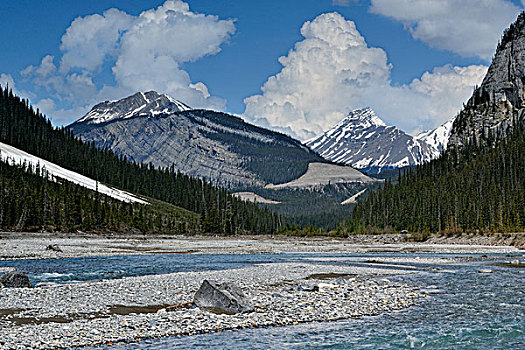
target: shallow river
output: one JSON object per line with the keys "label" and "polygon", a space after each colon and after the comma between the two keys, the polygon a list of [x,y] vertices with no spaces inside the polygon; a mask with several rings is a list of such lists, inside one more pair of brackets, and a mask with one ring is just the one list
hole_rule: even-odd
{"label": "shallow river", "polygon": [[[437,265],[410,263],[409,265],[436,270],[389,278],[423,287],[431,295],[409,309],[393,314],[334,322],[305,324],[287,327],[233,331],[179,338],[175,337],[145,341],[141,343],[118,346],[110,349],[407,349],[525,349],[525,269],[490,265],[496,261],[525,260],[525,254],[511,257],[503,255],[491,255],[483,258],[479,255],[441,254],[277,254],[268,255],[167,255],[27,261],[0,261],[0,266],[14,266],[29,273],[34,282],[49,281],[68,283],[79,281],[182,271],[235,268],[257,263],[281,262],[335,257],[338,264],[365,265],[370,263],[362,258],[379,259],[389,257],[473,257],[471,262]],[[492,269],[493,273],[485,274],[479,273],[479,269]]]}

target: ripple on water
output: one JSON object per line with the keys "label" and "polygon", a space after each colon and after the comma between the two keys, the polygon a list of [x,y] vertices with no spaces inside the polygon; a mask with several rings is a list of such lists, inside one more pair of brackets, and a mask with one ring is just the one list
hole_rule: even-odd
{"label": "ripple on water", "polygon": [[422,300],[420,304],[403,311],[387,315],[324,323],[315,323],[275,328],[229,331],[183,338],[169,338],[146,341],[141,343],[117,346],[118,349],[149,349],[153,350],[176,349],[337,349],[405,349],[409,348],[438,349],[525,349],[525,276],[515,269],[503,268],[495,269],[493,274],[483,276],[477,272],[482,263],[454,264],[453,273],[444,272],[422,273],[400,277],[406,282],[424,286],[430,286],[443,292]]}
{"label": "ripple on water", "polygon": [[[408,283],[441,291],[437,293],[428,292],[431,296],[410,309],[388,315],[334,322],[302,324],[295,326],[237,331],[228,331],[182,338],[169,338],[146,341],[138,344],[121,345],[110,349],[290,349],[400,349],[413,348],[436,349],[525,349],[525,276],[523,269],[500,266],[491,266],[492,274],[481,274],[477,272],[496,260],[504,262],[505,256],[494,255],[492,260],[484,258],[477,262],[449,262],[438,265],[439,269],[416,274],[390,278],[400,279]],[[436,268],[428,259],[454,258],[458,255],[439,254],[276,254],[272,255],[161,255],[102,258],[59,259],[44,261],[0,261],[0,268],[16,268],[29,273],[38,283],[38,278],[62,282],[80,281],[196,270],[226,269],[247,266],[258,263],[282,262],[315,258],[326,260],[336,257],[336,263],[347,264],[365,264],[367,259],[391,258],[388,263],[395,264],[394,258],[403,257],[415,264],[420,259],[429,263],[416,265],[425,268]],[[523,262],[525,254],[517,256]],[[476,259],[481,256],[470,255]]]}

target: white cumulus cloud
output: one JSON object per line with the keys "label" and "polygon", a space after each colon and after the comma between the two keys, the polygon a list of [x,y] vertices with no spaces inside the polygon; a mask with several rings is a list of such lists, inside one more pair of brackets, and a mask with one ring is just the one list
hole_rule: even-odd
{"label": "white cumulus cloud", "polygon": [[479,85],[487,71],[488,67],[481,65],[474,65],[463,67],[456,67],[448,65],[441,67],[436,67],[430,72],[426,72],[419,78],[413,80],[410,84],[386,88],[383,94],[377,94],[378,98],[374,102],[374,97],[370,96],[370,105],[389,122],[412,134],[431,129],[447,121],[459,112],[463,104],[472,94],[474,86]]}
{"label": "white cumulus cloud", "polygon": [[89,71],[93,71],[102,66],[108,55],[116,55],[121,36],[133,23],[134,17],[129,15],[122,11],[115,9],[109,9],[101,15],[97,14],[84,17],[79,17],[74,20],[68,28],[62,37],[60,49],[64,53],[61,59],[60,68],[61,72],[66,73],[74,68],[85,69]]}
{"label": "white cumulus cloud", "polygon": [[376,110],[386,122],[413,133],[421,130],[435,127],[453,116],[472,92],[474,85],[479,84],[488,68],[484,66],[455,67],[449,66],[439,67],[406,85],[393,86],[390,79],[391,66],[388,62],[386,53],[380,48],[369,47],[352,21],[345,20],[339,13],[328,13],[319,16],[310,22],[306,22],[300,30],[305,39],[297,43],[287,56],[278,58],[283,67],[278,74],[271,76],[261,88],[261,94],[245,98],[246,109],[244,115],[247,119],[260,125],[286,132],[303,140],[319,134],[331,127],[345,116],[352,109],[369,106]]}
{"label": "white cumulus cloud", "polygon": [[119,85],[130,90],[159,90],[182,100],[187,104],[194,107],[204,107],[220,109],[225,108],[223,100],[210,96],[204,83],[193,84],[187,72],[180,68],[181,63],[194,61],[204,56],[218,53],[222,44],[236,31],[232,20],[222,21],[215,16],[197,14],[190,11],[188,4],[178,1],[169,1],[159,8],[143,12],[136,20],[132,27],[123,34],[119,54],[113,72]]}
{"label": "white cumulus cloud", "polygon": [[476,56],[486,60],[490,60],[503,31],[510,23],[514,21],[519,13],[520,8],[508,0],[371,0],[370,12],[381,15],[400,21],[411,34],[413,38],[420,40],[432,47],[451,51],[463,56]]}
{"label": "white cumulus cloud", "polygon": [[[236,31],[234,19],[222,20],[216,16],[197,13],[191,11],[188,4],[180,0],[168,0],[159,7],[142,12],[136,17],[116,9],[110,9],[101,14],[97,14],[76,18],[67,29],[61,40],[61,57],[57,57],[58,68],[55,64],[55,57],[49,55],[44,57],[39,65],[28,67],[21,72],[22,76],[38,86],[47,89],[50,95],[40,101],[43,106],[51,116],[57,114],[60,120],[67,123],[81,116],[92,105],[103,100],[121,98],[139,91],[155,90],[161,93],[166,93],[193,107],[217,109],[225,109],[225,100],[211,95],[203,82],[194,82],[181,65],[219,52],[224,44]],[[112,72],[113,84],[101,78],[104,72],[108,70]],[[55,109],[60,103],[68,106]],[[97,85],[96,80],[106,81]]]}
{"label": "white cumulus cloud", "polygon": [[359,104],[363,99],[363,93],[372,88],[384,85],[390,75],[390,69],[385,52],[381,49],[368,47],[364,39],[357,30],[354,23],[346,20],[336,12],[321,15],[311,22],[306,22],[300,30],[305,39],[297,43],[287,56],[278,58],[283,68],[277,75],[270,77],[261,89],[263,94],[245,98],[246,109],[244,115],[258,123],[292,129],[296,137],[304,139],[314,136],[342,119],[351,106]]}

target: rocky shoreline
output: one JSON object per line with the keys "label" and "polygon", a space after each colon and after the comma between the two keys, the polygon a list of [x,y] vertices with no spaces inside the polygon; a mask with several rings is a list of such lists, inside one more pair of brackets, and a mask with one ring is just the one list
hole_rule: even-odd
{"label": "rocky shoreline", "polygon": [[[0,311],[0,347],[4,349],[43,349],[64,348],[135,342],[144,339],[171,336],[187,336],[196,334],[249,328],[282,326],[315,321],[329,321],[387,313],[406,308],[412,305],[425,295],[416,287],[389,280],[391,274],[406,274],[407,270],[396,270],[373,267],[341,266],[323,263],[277,263],[257,265],[246,268],[222,271],[190,272],[126,278],[116,280],[51,286],[39,288],[8,288],[0,289],[2,304]],[[202,310],[192,305],[193,297],[204,279],[226,282],[234,282],[249,296],[255,308],[253,312],[228,315]]]}
{"label": "rocky shoreline", "polygon": [[[37,259],[148,254],[259,254],[291,252],[373,253],[384,252],[413,253],[511,253],[525,247],[525,233],[487,235],[433,236],[426,242],[410,242],[408,236],[399,234],[377,235],[356,235],[345,238],[268,236],[242,236],[222,237],[198,236],[127,235],[103,235],[52,233],[24,233],[2,232],[0,236],[0,260],[27,259]],[[46,249],[51,246],[56,249]]]}
{"label": "rocky shoreline", "polygon": [[[0,349],[45,349],[78,347],[135,342],[144,339],[172,336],[188,336],[197,334],[249,328],[282,326],[308,322],[329,321],[389,313],[409,307],[428,294],[421,288],[394,281],[391,277],[421,271],[417,266],[460,262],[455,259],[432,256],[384,257],[379,261],[363,257],[354,259],[358,263],[343,265],[338,263],[347,258],[313,256],[298,262],[261,264],[243,268],[218,271],[185,272],[60,285],[42,285],[38,288],[0,288]],[[267,236],[251,237],[152,237],[136,236],[128,237],[52,234],[0,233],[0,259],[34,259],[151,254],[261,254],[294,253],[373,253],[384,252],[407,253],[508,253],[520,252],[517,247],[461,244],[434,244],[405,242],[400,235],[359,237],[345,239],[274,237]],[[194,295],[204,280],[236,284],[255,306],[253,311],[231,315],[201,310],[193,304]],[[0,270],[0,274],[12,271],[7,265]],[[391,239],[390,243],[380,240]]]}

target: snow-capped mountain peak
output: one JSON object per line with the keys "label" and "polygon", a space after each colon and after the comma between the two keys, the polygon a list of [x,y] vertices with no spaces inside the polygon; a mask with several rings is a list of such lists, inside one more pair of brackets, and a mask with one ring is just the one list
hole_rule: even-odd
{"label": "snow-capped mountain peak", "polygon": [[393,126],[387,126],[370,107],[353,111],[335,126],[316,138],[307,141],[306,145],[327,159],[371,172],[379,172],[385,169],[401,167],[420,164],[433,158],[436,152],[433,147],[425,142],[405,133]]}
{"label": "snow-capped mountain peak", "polygon": [[434,158],[438,157],[447,147],[448,142],[454,119],[451,119],[435,129],[422,132],[414,137],[430,145],[434,148]]}
{"label": "snow-capped mountain peak", "polygon": [[140,92],[120,100],[103,102],[96,105],[83,117],[76,123],[99,124],[115,120],[126,119],[142,115],[150,115],[154,116],[160,114],[165,114],[191,110],[189,106],[165,94],[160,94],[154,91]]}
{"label": "snow-capped mountain peak", "polygon": [[325,132],[323,137],[315,137],[305,142],[306,145],[315,150],[324,139],[329,138],[335,138],[337,142],[349,138],[360,139],[364,137],[365,139],[371,136],[373,136],[367,132],[378,127],[388,127],[376,114],[370,107],[365,107],[367,108],[353,110],[348,115],[332,128]]}
{"label": "snow-capped mountain peak", "polygon": [[379,118],[376,114],[370,107],[367,107],[362,109],[357,109],[350,112],[347,117],[340,121],[334,128],[348,127],[355,128],[367,128],[375,126],[387,126],[384,121]]}

